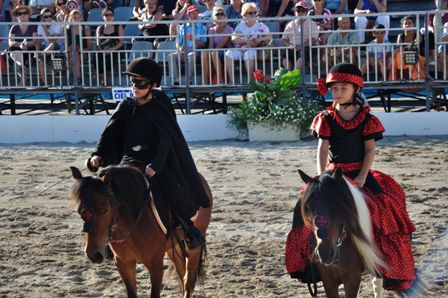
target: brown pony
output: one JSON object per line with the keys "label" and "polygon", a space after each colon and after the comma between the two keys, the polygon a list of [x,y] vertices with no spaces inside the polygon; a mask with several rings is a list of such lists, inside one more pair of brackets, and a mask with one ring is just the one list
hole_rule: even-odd
{"label": "brown pony", "polygon": [[[181,280],[183,297],[191,297],[193,292],[197,277],[197,273],[202,265],[202,254],[206,247],[200,247],[188,252],[185,258],[180,246],[175,238],[183,239],[184,235],[180,227],[175,231],[176,237],[168,237],[159,225],[158,220],[151,209],[153,205],[149,204],[148,193],[148,183],[145,177],[138,169],[131,167],[112,167],[106,168],[105,175],[100,178],[93,176],[83,177],[78,168],[71,167],[72,175],[76,181],[71,189],[71,200],[84,222],[84,228],[86,243],[85,251],[89,259],[94,263],[102,263],[107,243],[113,252],[116,265],[125,285],[128,297],[137,297],[136,268],[137,261],[143,263],[149,271],[151,284],[151,297],[159,297],[163,278],[163,259],[166,252],[173,262]],[[200,208],[193,220],[196,227],[204,234],[209,224],[211,216],[211,207],[206,209]],[[212,204],[212,196],[211,191],[205,179],[201,176],[202,183]]]}

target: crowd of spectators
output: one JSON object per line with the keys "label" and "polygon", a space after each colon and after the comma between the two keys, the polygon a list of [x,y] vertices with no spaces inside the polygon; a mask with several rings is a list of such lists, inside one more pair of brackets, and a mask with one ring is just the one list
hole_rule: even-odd
{"label": "crowd of spectators", "polygon": [[[361,65],[365,76],[370,70],[379,68],[382,77],[387,78],[397,53],[392,53],[390,36],[391,15],[376,16],[371,14],[389,12],[387,0],[211,0],[82,0],[9,0],[6,5],[0,0],[0,21],[13,21],[18,23],[10,27],[8,42],[9,57],[19,68],[22,83],[25,79],[26,71],[31,61],[36,58],[40,79],[45,82],[45,66],[49,59],[49,53],[66,50],[73,70],[72,74],[81,82],[80,62],[91,57],[83,57],[88,50],[101,51],[101,55],[97,55],[94,62],[98,70],[100,83],[104,83],[105,76],[115,61],[122,57],[118,51],[125,49],[125,25],[111,25],[115,15],[113,7],[132,6],[132,15],[129,20],[138,22],[139,36],[132,36],[134,41],[149,41],[153,49],[157,49],[161,41],[172,40],[176,43],[177,51],[169,55],[168,68],[174,84],[181,84],[180,61],[187,61],[190,79],[200,58],[203,83],[208,84],[215,82],[231,84],[235,82],[234,66],[236,61],[242,61],[247,75],[252,73],[262,48],[276,36],[287,49],[282,51],[281,64],[287,69],[301,68],[304,60],[307,68],[312,57],[319,57],[320,63],[328,68],[342,61],[348,61]],[[417,48],[420,58],[433,60],[437,57],[442,69],[448,72],[447,46],[435,47],[435,36],[439,36],[439,42],[448,42],[448,13],[429,15],[427,27],[430,33],[420,32],[423,25],[410,16],[404,17],[400,22],[403,32],[393,39],[399,45],[410,44]],[[102,9],[101,17],[104,25],[92,27],[82,24],[93,8]],[[286,17],[298,17],[292,21],[287,19],[278,21],[278,32],[270,32],[267,22],[259,21],[260,17]],[[441,0],[441,6],[437,8],[438,0],[434,0],[437,10],[446,10],[448,0]],[[364,53],[361,57],[359,49],[352,46],[366,44]],[[430,56],[425,58],[425,43],[429,44]],[[338,15],[353,12],[353,18]],[[157,21],[186,21],[186,23],[173,22],[157,23]],[[32,56],[33,49],[43,52]],[[39,22],[34,25],[26,23],[33,20]],[[61,24],[68,22],[78,22],[74,25]],[[443,28],[437,35],[435,28]],[[206,20],[202,24],[194,20]]]}

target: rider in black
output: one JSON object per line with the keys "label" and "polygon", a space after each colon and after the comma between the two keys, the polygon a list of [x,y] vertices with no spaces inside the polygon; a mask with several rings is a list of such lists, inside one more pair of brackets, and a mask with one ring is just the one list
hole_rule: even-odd
{"label": "rider in black", "polygon": [[160,85],[162,72],[158,64],[150,58],[143,57],[135,60],[130,63],[125,73],[130,77],[134,97],[128,98],[120,103],[109,121],[98,142],[95,151],[89,159],[87,165],[92,171],[96,171],[100,167],[115,164],[136,166],[146,175],[152,187],[157,187],[158,191],[153,191],[152,196],[161,196],[168,204],[184,229],[186,236],[186,243],[190,249],[198,247],[205,243],[205,238],[193,224],[191,218],[200,207],[207,208],[210,204],[187,144],[177,122],[174,110],[169,100],[163,92],[155,89]]}

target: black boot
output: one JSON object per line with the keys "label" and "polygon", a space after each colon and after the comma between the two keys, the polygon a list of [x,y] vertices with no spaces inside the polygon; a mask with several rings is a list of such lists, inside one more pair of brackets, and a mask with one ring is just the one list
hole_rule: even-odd
{"label": "black boot", "polygon": [[189,250],[192,250],[205,244],[205,238],[197,228],[193,225],[190,225],[185,231],[185,240]]}

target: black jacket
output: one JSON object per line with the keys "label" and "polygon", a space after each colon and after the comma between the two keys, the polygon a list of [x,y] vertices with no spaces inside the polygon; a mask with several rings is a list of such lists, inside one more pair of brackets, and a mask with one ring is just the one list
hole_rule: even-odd
{"label": "black jacket", "polygon": [[153,195],[159,194],[174,210],[182,218],[187,219],[193,215],[199,207],[209,207],[209,201],[201,182],[194,162],[185,139],[177,122],[173,107],[162,91],[153,90],[153,100],[143,106],[137,106],[134,98],[129,98],[120,103],[109,121],[98,142],[96,150],[93,154],[101,156],[103,160],[103,166],[114,164],[132,164],[143,170],[149,164],[157,173],[154,178],[150,179],[151,187],[158,187],[160,191],[153,192]]}

